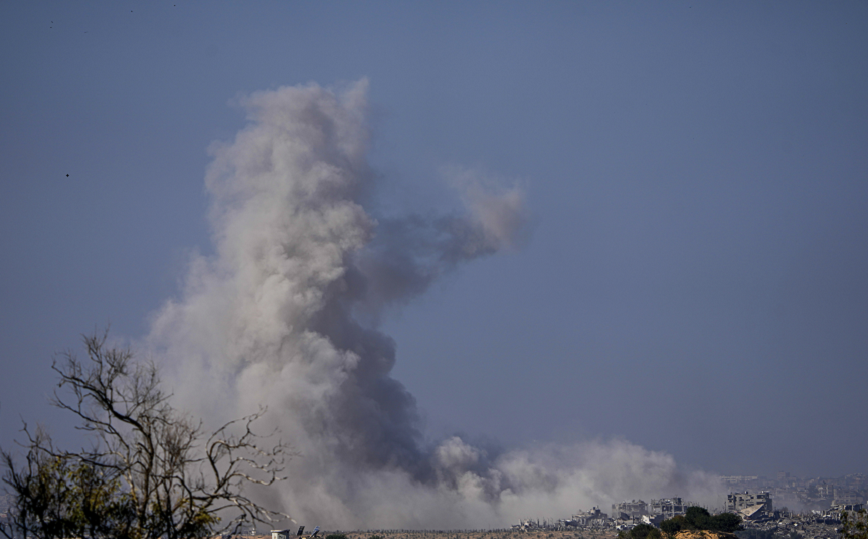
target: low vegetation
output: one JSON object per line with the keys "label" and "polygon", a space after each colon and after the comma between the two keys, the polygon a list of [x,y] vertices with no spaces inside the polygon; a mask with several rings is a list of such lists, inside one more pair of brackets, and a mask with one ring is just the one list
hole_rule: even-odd
{"label": "low vegetation", "polygon": [[712,516],[706,509],[699,507],[689,507],[683,516],[676,516],[661,523],[660,528],[666,534],[673,535],[683,530],[709,531],[716,532],[733,533],[741,527],[741,517],[732,513],[723,513]]}
{"label": "low vegetation", "polygon": [[659,529],[649,524],[639,524],[627,532],[623,531],[618,534],[618,539],[662,539],[662,535]]}
{"label": "low vegetation", "polygon": [[724,513],[712,516],[706,509],[694,506],[688,508],[685,515],[680,515],[663,521],[660,525],[659,529],[649,524],[639,524],[628,532],[623,531],[618,535],[619,539],[662,539],[664,534],[671,537],[682,531],[703,531],[733,533],[741,528],[741,517],[731,513]]}
{"label": "low vegetation", "polygon": [[868,539],[868,513],[863,509],[855,513],[843,512],[841,517],[842,527],[840,532],[843,539]]}

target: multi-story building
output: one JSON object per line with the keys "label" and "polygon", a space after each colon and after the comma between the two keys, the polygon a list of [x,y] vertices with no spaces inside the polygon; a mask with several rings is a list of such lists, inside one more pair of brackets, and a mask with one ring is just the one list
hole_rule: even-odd
{"label": "multi-story building", "polygon": [[602,525],[608,520],[608,516],[595,506],[590,512],[580,512],[573,515],[571,520],[577,523],[578,526],[587,526],[591,527],[597,525]]}
{"label": "multi-story building", "polygon": [[[730,512],[742,512],[749,509],[757,509],[756,506],[761,505],[762,512],[769,515],[773,512],[770,492],[762,491],[755,493],[746,492],[732,493],[727,496],[727,501],[726,510]],[[757,511],[751,511],[752,514]]]}
{"label": "multi-story building", "polygon": [[641,500],[631,500],[633,501],[614,504],[612,507],[613,518],[618,518],[623,520],[636,519],[649,514],[648,511],[648,504]]}
{"label": "multi-story building", "polygon": [[662,515],[666,520],[677,515],[684,515],[689,505],[684,503],[681,497],[675,497],[667,499],[652,499],[650,511],[652,515]]}

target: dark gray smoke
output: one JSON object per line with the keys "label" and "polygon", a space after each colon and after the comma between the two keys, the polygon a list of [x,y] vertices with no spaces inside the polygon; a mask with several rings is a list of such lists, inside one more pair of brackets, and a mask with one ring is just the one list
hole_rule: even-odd
{"label": "dark gray smoke", "polygon": [[334,528],[503,526],[527,515],[568,515],[577,509],[637,496],[698,494],[696,487],[714,484],[710,477],[680,475],[671,457],[619,441],[491,454],[456,437],[431,445],[425,443],[414,398],[390,374],[396,359],[395,342],[376,328],[377,313],[423,293],[430,284],[462,263],[510,247],[526,232],[527,218],[521,189],[495,186],[470,169],[454,169],[448,172],[464,200],[465,213],[428,219],[416,216],[377,220],[363,207],[376,186],[367,159],[366,80],[337,93],[312,84],[253,94],[243,101],[250,122],[231,143],[216,145],[205,182],[212,199],[211,218],[216,255],[193,257],[180,299],[168,302],[155,317],[151,339],[176,374],[176,393],[188,409],[214,421],[237,417],[266,404],[271,422],[299,452],[289,468],[290,480],[269,493],[273,501],[298,519]]}

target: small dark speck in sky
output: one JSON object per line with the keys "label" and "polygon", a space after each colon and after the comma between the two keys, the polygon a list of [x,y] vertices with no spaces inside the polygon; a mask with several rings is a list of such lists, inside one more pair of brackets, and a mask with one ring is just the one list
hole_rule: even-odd
{"label": "small dark speck in sky", "polygon": [[66,177],[69,177],[69,174],[66,174]]}

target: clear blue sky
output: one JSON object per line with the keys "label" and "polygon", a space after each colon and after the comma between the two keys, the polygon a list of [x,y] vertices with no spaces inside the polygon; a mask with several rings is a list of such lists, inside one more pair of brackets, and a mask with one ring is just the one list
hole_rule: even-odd
{"label": "clear blue sky", "polygon": [[79,345],[79,335],[111,322],[113,335],[136,340],[148,335],[152,314],[177,293],[189,251],[212,252],[203,183],[211,142],[231,140],[246,121],[237,99],[252,92],[312,82],[327,86],[369,78],[373,145],[368,158],[380,177],[377,203],[382,212],[443,212],[456,208],[456,197],[442,177],[444,166],[474,167],[523,186],[534,226],[524,248],[469,263],[384,320],[382,329],[397,341],[395,376],[415,397],[433,437],[456,432],[510,446],[616,438],[670,454],[684,466],[726,474],[839,475],[867,470],[868,380],[868,5],[864,2],[195,2],[172,0],[148,2],[2,2],[0,20],[0,445],[9,446],[22,417],[65,433],[61,418],[44,404],[55,383],[49,368],[53,353]]}

